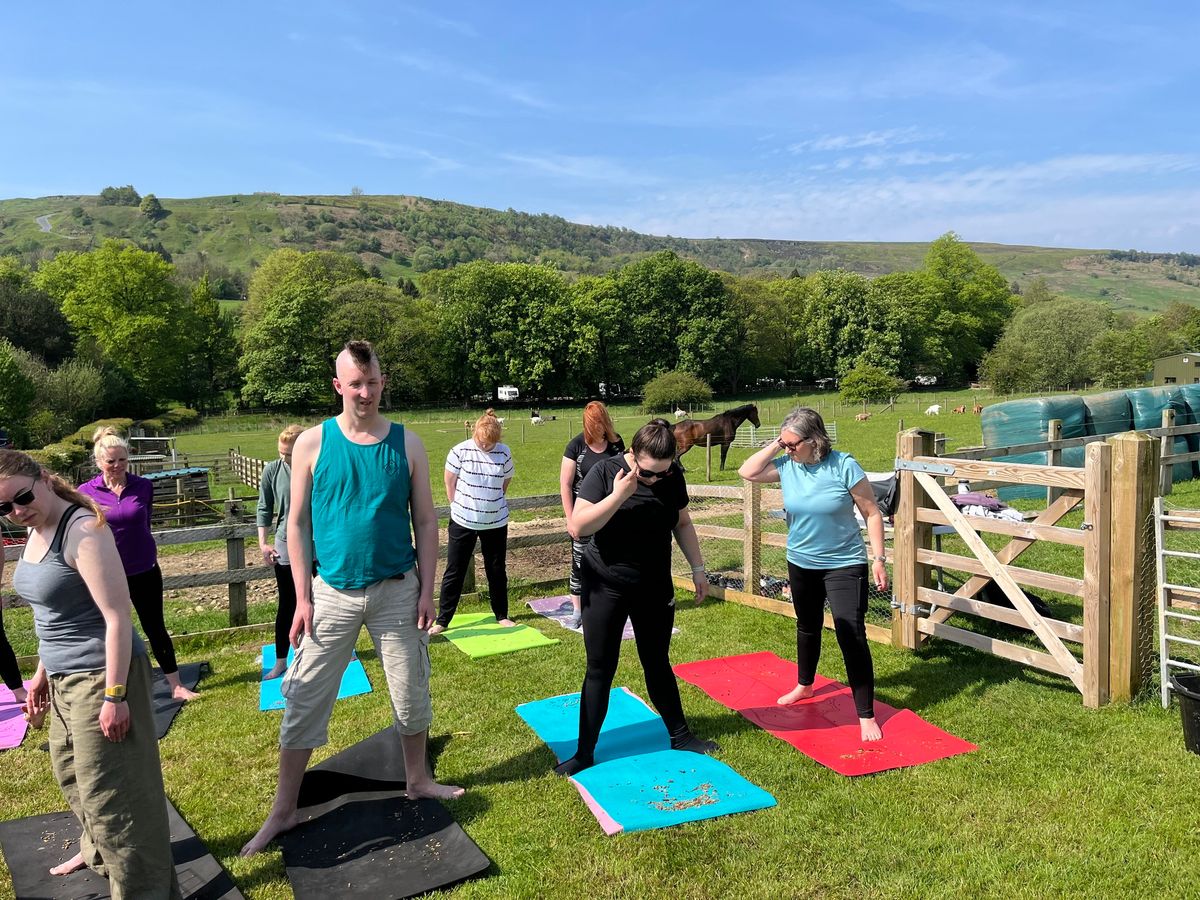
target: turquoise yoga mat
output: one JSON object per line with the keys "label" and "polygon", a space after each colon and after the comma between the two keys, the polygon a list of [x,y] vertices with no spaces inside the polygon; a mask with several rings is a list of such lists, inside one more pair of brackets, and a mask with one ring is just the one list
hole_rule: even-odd
{"label": "turquoise yoga mat", "polygon": [[[359,695],[371,692],[372,688],[361,662],[354,653],[342,677],[337,696],[338,699]],[[260,711],[285,709],[286,701],[281,692],[284,675],[274,679],[260,681]],[[276,654],[274,644],[269,644],[262,647],[262,672],[264,676],[276,663]],[[294,657],[294,651],[289,648],[287,661],[290,667]]]}

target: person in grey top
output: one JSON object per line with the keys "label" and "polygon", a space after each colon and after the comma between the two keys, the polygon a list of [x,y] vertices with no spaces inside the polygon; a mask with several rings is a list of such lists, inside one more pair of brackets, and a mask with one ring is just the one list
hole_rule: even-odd
{"label": "person in grey top", "polygon": [[13,577],[13,588],[32,607],[39,644],[39,665],[30,685],[25,712],[33,720],[49,711],[51,764],[56,778],[83,831],[79,853],[50,872],[64,877],[86,865],[108,878],[113,900],[181,898],[171,853],[165,796],[151,701],[151,672],[145,649],[133,630],[129,590],[115,541],[99,506],[22,452],[0,449],[0,514],[28,530],[28,540]]}
{"label": "person in grey top", "polygon": [[[276,661],[272,669],[264,675],[264,680],[279,678],[286,672],[290,630],[295,613],[296,596],[287,547],[287,522],[290,497],[291,457],[295,441],[304,429],[300,425],[290,424],[279,434],[277,448],[280,457],[267,464],[262,473],[256,515],[260,551],[265,565],[273,566],[276,579],[279,599],[274,628]],[[269,541],[269,530],[273,524],[277,528],[273,542]]]}

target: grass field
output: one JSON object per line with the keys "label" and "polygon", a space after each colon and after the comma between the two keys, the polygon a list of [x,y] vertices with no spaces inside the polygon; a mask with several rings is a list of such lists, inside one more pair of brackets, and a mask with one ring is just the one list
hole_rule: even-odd
{"label": "grass field", "polygon": [[[688,686],[681,686],[685,708],[697,733],[722,743],[721,760],[777,797],[775,809],[649,832],[606,838],[572,786],[551,774],[552,756],[512,711],[520,702],[579,689],[584,666],[582,641],[543,619],[522,614],[516,618],[561,640],[554,646],[474,662],[441,640],[431,646],[438,776],[468,788],[466,797],[449,805],[454,816],[494,863],[486,878],[434,896],[477,897],[996,897],[1195,897],[1196,799],[1200,757],[1184,751],[1177,709],[1164,713],[1154,701],[1087,712],[1069,682],[942,641],[914,653],[873,644],[879,700],[906,708],[980,747],[977,752],[915,768],[856,779],[835,775]],[[201,684],[202,698],[183,710],[161,745],[167,793],[249,898],[285,898],[291,895],[277,850],[243,861],[235,853],[262,821],[274,789],[279,714],[257,712],[258,637],[180,643],[181,659],[209,659],[214,673]],[[794,624],[783,617],[714,601],[697,608],[681,593],[672,657],[677,662],[763,650],[794,658]],[[954,447],[978,442],[978,418],[968,415],[925,420],[904,404],[898,413],[855,424],[851,411],[838,412],[839,447],[855,454],[869,470],[891,467],[896,423],[937,425]],[[4,755],[3,819],[63,808],[37,736]],[[520,435],[515,412],[507,427],[517,464],[516,495],[555,493],[558,461],[570,430],[563,410],[558,421]],[[358,649],[376,691],[337,703],[328,746],[316,752],[314,763],[386,726],[391,718],[379,664],[367,639]],[[270,456],[277,427],[266,423],[255,429],[185,436],[180,448],[200,451],[240,445],[246,453]],[[405,415],[428,445],[436,472],[447,448],[463,436],[462,413]],[[635,652],[626,646],[616,682],[646,696]],[[27,609],[7,610],[4,621],[21,649],[31,642]],[[827,632],[820,671],[831,678],[846,678],[833,634]],[[1200,506],[1200,483],[1179,485],[1172,501],[1181,506]],[[628,439],[645,417],[618,407],[618,428]],[[206,623],[181,609],[170,611],[173,627],[195,630]],[[788,403],[764,400],[764,425],[777,423]],[[703,457],[688,455],[689,481],[703,481]],[[271,606],[251,606],[252,621],[270,618]],[[13,896],[0,872],[0,899]],[[1053,568],[1073,561],[1043,558]],[[713,479],[734,483],[732,470]]]}

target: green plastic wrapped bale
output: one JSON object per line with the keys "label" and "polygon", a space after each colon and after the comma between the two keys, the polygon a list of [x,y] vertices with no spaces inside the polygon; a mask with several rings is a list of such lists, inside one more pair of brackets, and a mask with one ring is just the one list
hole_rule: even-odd
{"label": "green plastic wrapped bale", "polygon": [[[1124,432],[1133,429],[1133,413],[1127,391],[1115,391],[1082,397],[1086,410],[1085,427],[1087,435],[1104,435]],[[1200,402],[1200,393],[1197,400]]]}
{"label": "green plastic wrapped bale", "polygon": [[[1179,391],[1191,416],[1190,420],[1192,424],[1200,423],[1200,383],[1179,385]],[[1187,435],[1187,442],[1190,452],[1200,452],[1200,434]],[[1192,463],[1194,477],[1200,477],[1200,461]]]}
{"label": "green plastic wrapped bale", "polygon": [[[1002,447],[1049,440],[1049,421],[1057,419],[1062,421],[1062,438],[1084,437],[1087,433],[1086,424],[1087,409],[1082,399],[1076,395],[1010,401],[985,407],[982,414],[981,428],[985,447]],[[1005,500],[1045,497],[1045,489],[1031,486],[1013,486],[1000,489],[1000,497]],[[1038,452],[1005,457],[1006,462],[1047,465],[1048,453]],[[1082,467],[1085,456],[1084,447],[1063,451],[1062,465]]]}
{"label": "green plastic wrapped bale", "polygon": [[[1134,390],[1128,392],[1133,412],[1135,430],[1145,430],[1161,428],[1163,410],[1170,408],[1175,410],[1175,425],[1192,424],[1194,420],[1179,387],[1173,386],[1161,386]],[[1173,466],[1172,477],[1174,482],[1190,480],[1194,477],[1194,463],[1178,463]],[[1188,453],[1192,449],[1186,436],[1177,436],[1172,443],[1172,453]]]}

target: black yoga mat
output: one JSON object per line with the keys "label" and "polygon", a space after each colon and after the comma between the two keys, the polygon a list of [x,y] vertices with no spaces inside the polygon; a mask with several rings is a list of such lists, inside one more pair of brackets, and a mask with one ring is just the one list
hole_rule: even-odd
{"label": "black yoga mat", "polygon": [[[172,689],[158,667],[153,670],[152,691],[152,704],[155,720],[157,737],[160,741],[166,734],[179,710],[186,703],[172,698]],[[180,681],[189,689],[194,690],[202,677],[210,672],[209,662],[183,663],[179,669]]]}
{"label": "black yoga mat", "polygon": [[398,734],[392,726],[333,756],[304,774],[298,806],[309,819],[278,838],[296,900],[336,897],[407,898],[476,877],[489,869],[490,861],[454,820],[440,802],[428,799],[409,801],[403,792],[406,776]]}
{"label": "black yoga mat", "polygon": [[[66,876],[51,876],[49,870],[77,853],[81,828],[73,813],[65,811],[0,823],[0,845],[11,874],[16,900],[100,900],[111,897],[107,880],[90,869],[83,869]],[[168,800],[167,804],[173,857],[184,900],[242,900],[243,896],[229,876]]]}

